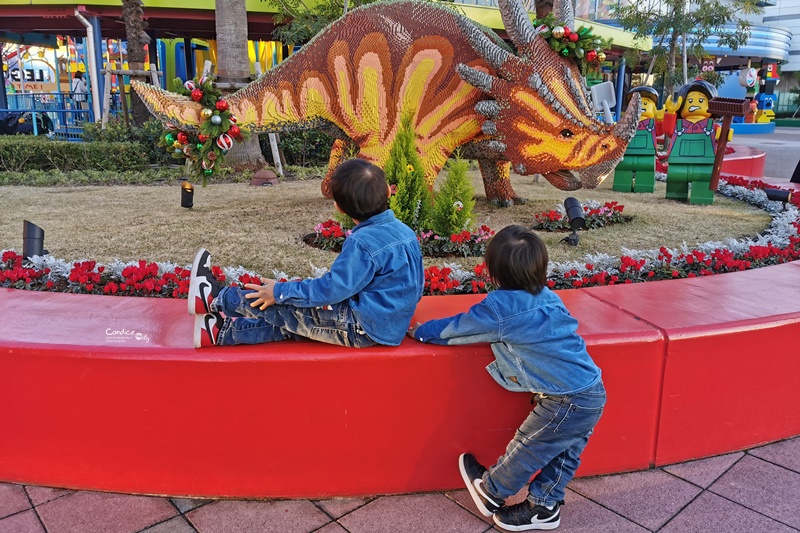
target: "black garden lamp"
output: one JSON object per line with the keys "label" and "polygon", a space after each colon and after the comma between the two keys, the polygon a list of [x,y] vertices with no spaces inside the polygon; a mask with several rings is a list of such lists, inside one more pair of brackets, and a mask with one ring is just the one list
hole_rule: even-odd
{"label": "black garden lamp", "polygon": [[181,207],[188,208],[193,208],[193,196],[194,190],[192,185],[189,181],[184,181],[181,186]]}
{"label": "black garden lamp", "polygon": [[570,246],[577,246],[579,241],[577,230],[585,227],[584,211],[580,202],[575,197],[569,197],[564,200],[564,205],[569,223],[572,229],[572,231],[570,235],[561,240]]}
{"label": "black garden lamp", "polygon": [[23,224],[23,256],[26,260],[33,256],[39,256],[46,255],[48,252],[43,248],[44,234],[44,230],[38,226],[24,219]]}

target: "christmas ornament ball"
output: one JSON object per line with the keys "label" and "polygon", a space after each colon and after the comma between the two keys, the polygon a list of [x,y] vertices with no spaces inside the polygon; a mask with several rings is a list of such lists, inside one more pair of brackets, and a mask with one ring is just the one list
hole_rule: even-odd
{"label": "christmas ornament ball", "polygon": [[229,106],[229,104],[224,100],[221,99],[216,102],[216,109],[223,112],[227,110]]}
{"label": "christmas ornament ball", "polygon": [[602,62],[606,60],[606,54],[603,52],[599,52],[597,55],[597,59]]}
{"label": "christmas ornament ball", "polygon": [[191,96],[192,100],[198,102],[203,98],[204,94],[202,90],[198,89],[195,89],[191,91]]}
{"label": "christmas ornament ball", "polygon": [[556,26],[552,29],[551,34],[553,38],[559,39],[563,38],[565,34],[564,28],[561,26]]}
{"label": "christmas ornament ball", "polygon": [[187,90],[192,91],[196,89],[196,87],[193,81],[191,80],[189,80],[184,83],[184,88]]}
{"label": "christmas ornament ball", "polygon": [[227,134],[222,134],[216,141],[217,146],[222,150],[228,150],[232,148],[233,142],[232,138]]}
{"label": "christmas ornament ball", "polygon": [[221,124],[222,120],[222,118],[218,115],[213,115],[210,120],[212,124],[217,125]]}
{"label": "christmas ornament ball", "polygon": [[207,119],[212,116],[213,112],[212,110],[208,108],[204,108],[201,112],[201,117],[205,119]]}
{"label": "christmas ornament ball", "polygon": [[238,126],[234,124],[235,125],[231,125],[230,130],[229,128],[228,134],[233,137],[239,137],[241,134],[240,128]]}

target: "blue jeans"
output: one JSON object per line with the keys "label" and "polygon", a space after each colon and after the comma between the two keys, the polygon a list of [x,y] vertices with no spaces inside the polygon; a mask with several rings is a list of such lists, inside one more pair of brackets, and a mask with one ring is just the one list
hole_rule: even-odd
{"label": "blue jeans", "polygon": [[244,295],[253,291],[230,287],[222,289],[211,305],[212,310],[223,313],[225,320],[217,339],[218,345],[254,344],[301,338],[306,338],[331,344],[362,348],[377,344],[363,330],[356,319],[347,301],[336,304],[327,308],[301,308],[288,305],[275,304],[263,310],[251,307],[252,300],[246,299]]}
{"label": "blue jeans", "polygon": [[[505,453],[483,476],[484,490],[497,501],[502,501],[515,494],[530,481],[528,499],[532,504],[549,506],[564,500],[566,485],[573,477],[580,463],[580,457],[596,424],[600,418],[606,401],[606,394],[602,381],[598,381],[593,387],[573,395],[559,396],[534,395],[535,405],[534,409],[516,432]],[[538,475],[531,481],[531,476],[538,471]]]}

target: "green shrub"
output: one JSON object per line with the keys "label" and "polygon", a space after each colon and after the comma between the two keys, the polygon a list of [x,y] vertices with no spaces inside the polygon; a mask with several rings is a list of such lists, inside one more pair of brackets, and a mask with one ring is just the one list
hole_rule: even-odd
{"label": "green shrub", "polygon": [[175,183],[180,180],[183,174],[182,169],[163,167],[162,168],[131,171],[72,170],[67,172],[63,172],[59,170],[31,170],[24,172],[0,172],[0,185],[47,186],[113,185],[146,185]]}
{"label": "green shrub", "polygon": [[157,146],[163,133],[163,128],[160,122],[154,119],[150,119],[141,127],[127,127],[123,120],[118,118],[112,118],[108,122],[104,130],[99,123],[88,123],[84,125],[82,138],[84,142],[129,142],[138,143],[148,158],[148,164],[175,165],[170,153]]}
{"label": "green shrub", "polygon": [[21,136],[0,136],[0,172],[23,172],[33,170],[60,170],[65,172],[76,169],[117,171],[136,170],[144,168],[147,162],[146,154],[140,144],[131,142],[102,142],[80,143],[61,141],[53,141],[43,137]]}
{"label": "green shrub", "polygon": [[407,115],[402,120],[400,129],[391,148],[389,157],[384,169],[388,184],[396,186],[396,193],[390,197],[389,206],[394,212],[396,217],[417,232],[428,228],[432,206],[431,194],[425,179],[421,161],[414,145],[415,134],[411,122],[411,117]]}
{"label": "green shrub", "polygon": [[450,159],[447,164],[445,181],[439,191],[435,194],[434,205],[431,217],[431,229],[440,236],[448,236],[469,229],[472,220],[475,201],[473,197],[474,192],[471,181],[467,175],[469,168],[469,161],[461,159]]}

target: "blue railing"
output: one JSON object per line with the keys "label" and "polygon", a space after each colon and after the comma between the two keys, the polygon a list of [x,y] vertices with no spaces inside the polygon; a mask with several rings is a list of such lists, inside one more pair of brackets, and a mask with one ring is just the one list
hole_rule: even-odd
{"label": "blue railing", "polygon": [[[94,121],[94,114],[92,110],[91,100],[80,102],[76,102],[71,93],[61,92],[51,93],[21,93],[7,94],[8,109],[0,109],[0,122],[7,119],[13,123],[13,117],[23,118],[23,124],[32,121],[20,131],[36,135],[48,135],[59,139],[77,141],[81,140],[83,129],[83,124]],[[115,115],[121,111],[121,106],[119,94],[112,94],[109,115]],[[48,121],[51,126],[42,128]],[[46,121],[42,115],[47,116]],[[37,120],[32,119],[37,116]]]}

